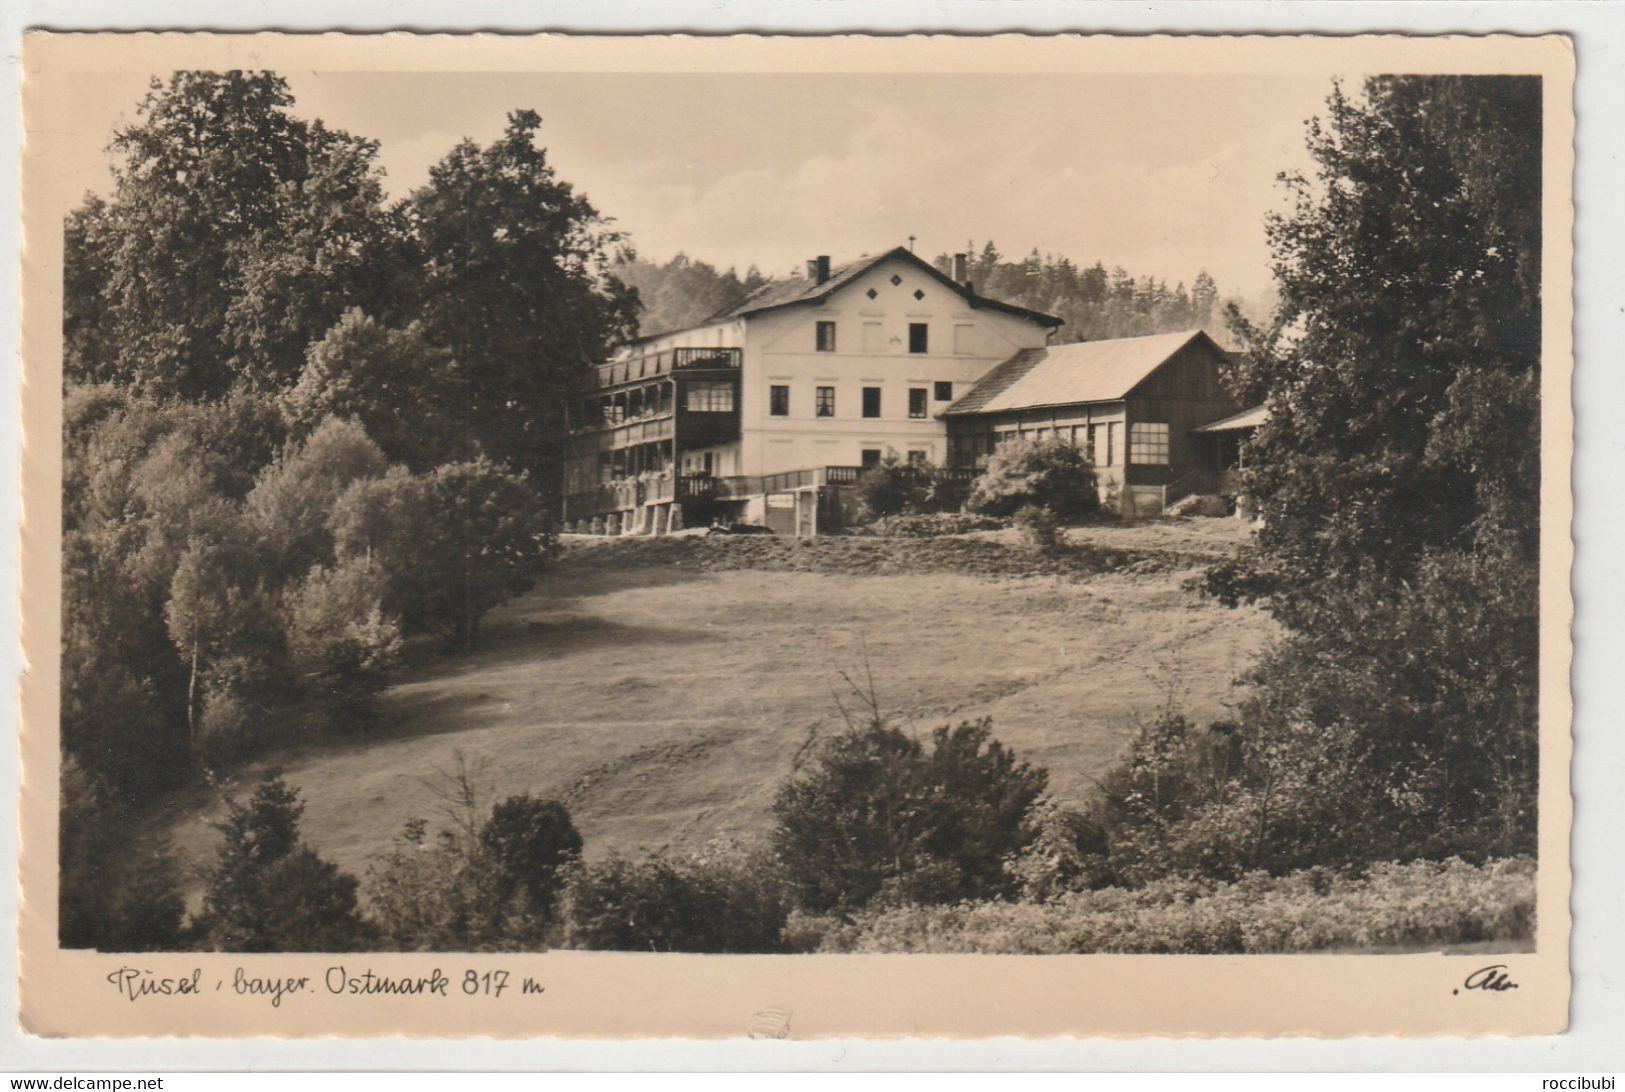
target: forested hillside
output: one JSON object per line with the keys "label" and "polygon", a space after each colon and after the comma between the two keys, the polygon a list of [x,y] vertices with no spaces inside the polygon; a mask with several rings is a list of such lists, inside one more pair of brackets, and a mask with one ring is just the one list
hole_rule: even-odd
{"label": "forested hillside", "polygon": [[[1094,340],[1170,332],[1203,327],[1222,342],[1229,337],[1222,317],[1227,306],[1235,306],[1251,319],[1267,315],[1273,300],[1222,296],[1214,279],[1204,270],[1170,288],[1166,279],[1134,275],[1119,266],[1108,270],[1099,260],[1085,266],[1064,256],[1042,255],[1035,248],[1024,260],[1007,260],[991,240],[980,248],[967,242],[970,280],[980,294],[1060,317],[1066,322],[1056,336],[1063,341]],[[736,305],[768,280],[753,264],[742,277],[733,267],[724,271],[681,253],[664,264],[633,258],[616,264],[614,274],[637,291],[641,305],[640,332],[647,335],[690,327]],[[952,258],[944,253],[933,260],[938,270],[951,275]]]}

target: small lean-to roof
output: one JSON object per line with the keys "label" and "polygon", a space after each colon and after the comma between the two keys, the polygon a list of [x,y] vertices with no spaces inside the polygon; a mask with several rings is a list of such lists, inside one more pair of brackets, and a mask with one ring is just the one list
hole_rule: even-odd
{"label": "small lean-to roof", "polygon": [[1194,429],[1195,433],[1217,433],[1255,428],[1263,424],[1268,416],[1267,406],[1259,405],[1243,411],[1237,414]]}
{"label": "small lean-to roof", "polygon": [[946,287],[956,292],[973,308],[983,307],[1023,317],[1047,326],[1058,327],[1064,322],[1059,318],[979,295],[954,280],[904,247],[898,247],[877,256],[867,256],[831,269],[829,279],[820,284],[812,277],[800,276],[774,280],[758,289],[739,304],[708,319],[706,324],[732,318],[739,318],[782,307],[803,303],[818,304],[880,264],[893,259],[904,260]]}
{"label": "small lean-to roof", "polygon": [[1202,330],[1059,345],[1022,350],[990,372],[973,389],[942,412],[946,415],[989,413],[1071,404],[1120,401],[1190,342],[1200,339],[1222,352]]}

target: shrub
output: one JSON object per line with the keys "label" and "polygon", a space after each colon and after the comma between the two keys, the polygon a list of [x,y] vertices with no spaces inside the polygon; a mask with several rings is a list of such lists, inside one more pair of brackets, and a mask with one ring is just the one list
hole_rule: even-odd
{"label": "shrub", "polygon": [[61,771],[58,920],[59,942],[62,948],[93,948],[103,951],[173,951],[182,947],[181,930],[184,907],[173,862],[161,854],[136,851],[131,843],[137,832],[134,815],[125,800],[88,775],[76,761],[66,759]]}
{"label": "shrub", "polygon": [[879,463],[864,470],[856,483],[855,494],[865,517],[871,520],[897,515],[914,507],[918,497],[919,476],[911,467],[904,464],[894,450],[888,449]]}
{"label": "shrub", "polygon": [[529,916],[521,900],[503,897],[502,878],[489,853],[463,831],[443,830],[430,839],[424,819],[410,819],[391,850],[375,858],[367,873],[367,896],[392,951],[472,951],[541,949],[545,944],[547,921]]}
{"label": "shrub", "polygon": [[774,803],[774,844],[801,905],[811,911],[851,910],[882,896],[893,900],[943,902],[1007,894],[1015,880],[1005,871],[1005,859],[1020,853],[1035,836],[1026,812],[1045,787],[1047,772],[1028,765],[991,737],[991,722],[985,719],[935,730],[931,748],[876,719],[824,742],[809,773],[784,783]]}
{"label": "shrub", "polygon": [[889,537],[922,538],[963,534],[976,531],[997,530],[1009,525],[1006,520],[990,516],[949,512],[905,513],[876,520],[863,529],[868,533]]}
{"label": "shrub", "polygon": [[1100,510],[1093,467],[1076,448],[1058,438],[1005,443],[992,455],[984,472],[971,489],[966,505],[971,511],[994,515],[1011,516],[1025,506],[1047,508],[1063,521],[1083,520],[1094,515]]}
{"label": "shrub", "polygon": [[314,567],[286,597],[284,608],[291,664],[309,693],[342,718],[363,718],[370,713],[373,699],[382,688],[389,672],[398,662],[401,644],[399,625],[394,618],[383,613],[382,602],[387,583],[381,568],[364,558],[352,558],[330,568]]}
{"label": "shrub", "polygon": [[1052,555],[1060,551],[1064,542],[1060,524],[1054,512],[1048,508],[1026,505],[1017,511],[1013,519],[1014,525],[1028,546],[1041,554]]}
{"label": "shrub", "polygon": [[334,555],[329,520],[337,500],[354,481],[378,478],[386,470],[386,457],[357,422],[328,417],[301,443],[289,445],[261,474],[245,501],[244,510],[259,545],[263,574],[278,583],[302,577],[311,567],[328,563]]}
{"label": "shrub", "polygon": [[385,607],[410,630],[441,633],[458,644],[471,644],[477,637],[480,618],[494,606],[531,587],[554,543],[539,500],[527,479],[484,459],[440,466],[433,473],[415,477],[398,467],[380,478],[356,482],[340,500],[331,520],[340,558],[372,558],[381,564],[388,580]]}
{"label": "shrub", "polygon": [[579,859],[583,843],[564,804],[520,794],[498,803],[480,832],[479,841],[497,868],[497,895],[504,900],[520,895],[532,913],[544,915],[552,911],[566,868]]}
{"label": "shrub", "polygon": [[576,866],[570,877],[562,899],[567,946],[585,949],[714,953],[772,953],[786,950],[782,937],[789,906],[775,869],[761,854],[750,854],[736,848],[722,848],[685,860],[656,859],[635,863],[616,858],[600,864]]}
{"label": "shrub", "polygon": [[227,818],[216,826],[224,837],[204,895],[204,909],[194,927],[204,945],[215,950],[249,952],[362,950],[373,946],[376,929],[361,916],[357,903],[357,880],[319,857],[299,840],[299,821],[303,811],[297,795],[277,774],[267,773],[246,805],[227,798]]}
{"label": "shrub", "polygon": [[1423,950],[1478,943],[1527,944],[1532,940],[1535,900],[1533,859],[1523,856],[1474,866],[1453,858],[1445,862],[1382,863],[1357,876],[1338,876],[1317,867],[1278,877],[1252,872],[1229,884],[1170,878],[1133,891],[1114,888],[1066,894],[1045,903],[978,902],[945,907],[913,906],[870,910],[846,924],[826,918],[800,918],[789,925],[789,936],[823,951],[1048,954],[1075,953],[1274,953],[1349,950]]}

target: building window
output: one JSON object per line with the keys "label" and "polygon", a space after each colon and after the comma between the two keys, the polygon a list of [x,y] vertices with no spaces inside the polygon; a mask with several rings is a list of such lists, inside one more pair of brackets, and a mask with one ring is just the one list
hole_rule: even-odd
{"label": "building window", "polygon": [[910,418],[921,419],[927,417],[927,390],[923,388],[910,388],[908,394],[908,412]]}
{"label": "building window", "polygon": [[1169,458],[1169,425],[1164,423],[1134,422],[1131,427],[1130,438],[1130,462],[1137,464],[1167,465]]}
{"label": "building window", "polygon": [[1096,425],[1089,425],[1085,431],[1085,437],[1081,449],[1086,460],[1092,464],[1097,464],[1097,445],[1100,427]]}
{"label": "building window", "polygon": [[956,355],[972,355],[974,351],[974,326],[967,324],[955,324],[954,329],[954,351]]}
{"label": "building window", "polygon": [[815,393],[815,416],[831,418],[835,416],[835,388],[831,386],[818,386]]}
{"label": "building window", "polygon": [[934,383],[934,399],[940,402],[953,401],[953,383],[950,381],[938,381]]}
{"label": "building window", "polygon": [[861,464],[864,469],[869,469],[877,466],[881,463],[882,454],[881,450],[877,449],[861,449]]}
{"label": "building window", "polygon": [[1121,422],[1109,422],[1106,426],[1106,441],[1102,465],[1109,466],[1119,466],[1119,458],[1121,449],[1120,440]]}
{"label": "building window", "polygon": [[771,385],[770,390],[770,416],[789,416],[789,385]]}
{"label": "building window", "polygon": [[884,351],[884,341],[882,324],[877,322],[865,322],[862,326],[862,351],[867,354],[880,353]]}
{"label": "building window", "polygon": [[923,354],[929,352],[928,323],[909,323],[909,353]]}
{"label": "building window", "polygon": [[910,466],[919,467],[925,467],[928,463],[928,451],[923,449],[910,449],[907,453],[907,461]]}
{"label": "building window", "polygon": [[732,412],[735,408],[734,387],[731,382],[724,381],[716,382],[697,381],[686,384],[684,389],[685,409],[691,412]]}
{"label": "building window", "polygon": [[862,417],[867,418],[879,418],[881,414],[881,387],[863,387],[862,392]]}
{"label": "building window", "polygon": [[820,352],[834,352],[836,348],[836,323],[832,321],[816,321],[816,349]]}

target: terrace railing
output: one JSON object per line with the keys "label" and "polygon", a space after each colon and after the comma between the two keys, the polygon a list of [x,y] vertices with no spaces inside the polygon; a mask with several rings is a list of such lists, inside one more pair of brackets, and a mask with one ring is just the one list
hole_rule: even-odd
{"label": "terrace railing", "polygon": [[735,347],[679,347],[608,362],[595,367],[596,387],[601,388],[639,381],[687,370],[738,370],[742,364],[742,349]]}

